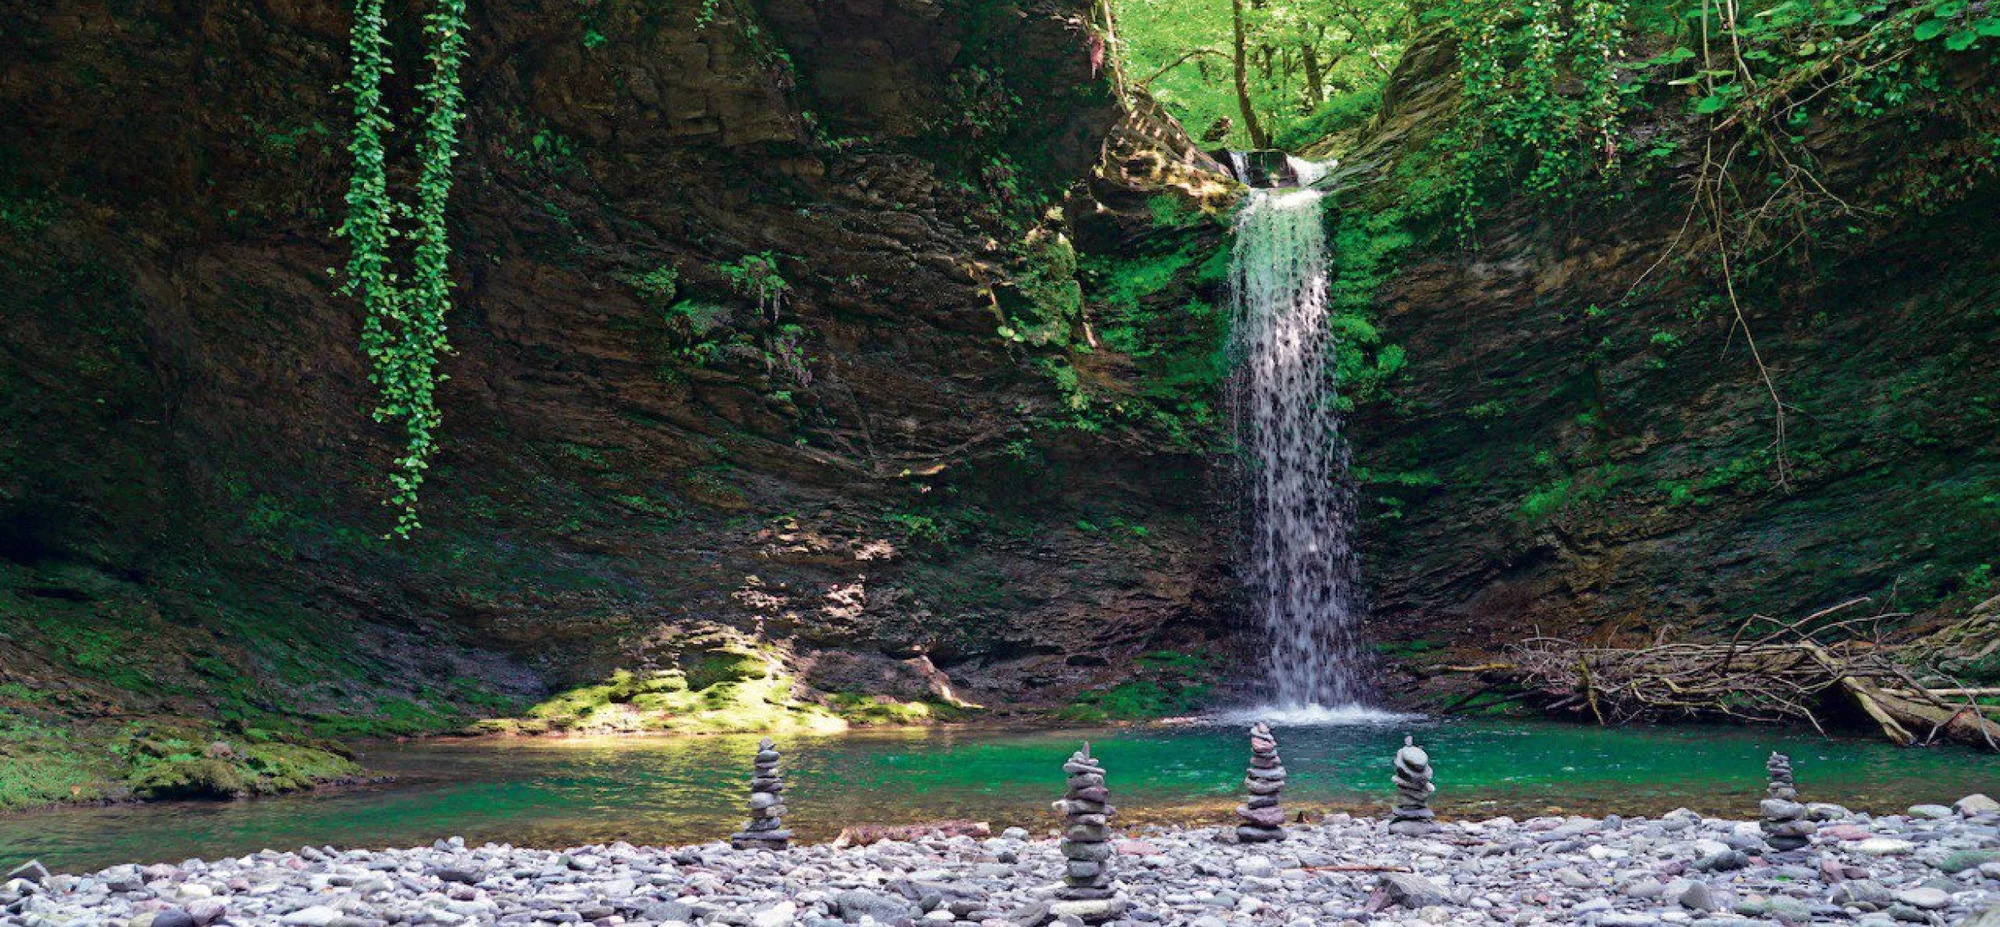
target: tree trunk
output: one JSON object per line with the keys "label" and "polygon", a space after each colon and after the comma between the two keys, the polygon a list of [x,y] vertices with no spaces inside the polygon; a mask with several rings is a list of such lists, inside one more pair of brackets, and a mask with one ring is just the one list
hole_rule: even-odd
{"label": "tree trunk", "polygon": [[1247,64],[1247,47],[1243,0],[1232,0],[1233,25],[1234,31],[1233,66],[1234,89],[1252,148],[1259,149],[1269,148],[1269,141],[1258,118],[1249,95]]}
{"label": "tree trunk", "polygon": [[1324,101],[1324,78],[1316,50],[1311,42],[1302,42],[1301,47],[1301,57],[1305,79],[1305,109],[1309,113],[1315,110]]}

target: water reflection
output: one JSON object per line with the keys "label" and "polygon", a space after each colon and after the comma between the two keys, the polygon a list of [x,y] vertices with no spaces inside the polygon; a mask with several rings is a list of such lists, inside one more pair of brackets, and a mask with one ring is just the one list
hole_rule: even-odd
{"label": "water reflection", "polygon": [[[56,810],[0,817],[0,864],[34,855],[65,868],[239,854],[267,847],[413,845],[452,835],[549,847],[621,839],[647,845],[715,840],[737,827],[754,735],[701,738],[442,741],[374,747],[363,754],[367,766],[399,777],[392,784],[221,804],[184,803]],[[1904,750],[1870,742],[1830,741],[1807,734],[1732,729],[1601,729],[1540,723],[1415,721],[1391,726],[1279,728],[1290,779],[1287,800],[1301,809],[1377,810],[1388,800],[1388,760],[1406,730],[1417,733],[1438,766],[1441,811],[1466,815],[1539,813],[1553,807],[1584,812],[1658,813],[1682,805],[1713,813],[1753,814],[1766,753],[1775,749],[1792,753],[1805,797],[1879,811],[2000,789],[2000,760],[1958,749]],[[807,840],[830,839],[845,825],[964,818],[1047,829],[1047,803],[1061,788],[1060,761],[1084,738],[1107,763],[1126,822],[1227,819],[1247,751],[1239,726],[1188,725],[1117,730],[907,730],[783,738],[793,827]]]}

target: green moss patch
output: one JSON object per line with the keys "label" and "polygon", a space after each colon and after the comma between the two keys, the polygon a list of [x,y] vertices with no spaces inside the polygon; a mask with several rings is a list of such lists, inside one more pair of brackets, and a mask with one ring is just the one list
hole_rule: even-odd
{"label": "green moss patch", "polygon": [[1213,658],[1206,654],[1161,650],[1144,654],[1134,662],[1132,677],[1109,688],[1085,694],[1053,714],[1059,720],[1087,723],[1158,718],[1188,713],[1200,708],[1212,689]]}

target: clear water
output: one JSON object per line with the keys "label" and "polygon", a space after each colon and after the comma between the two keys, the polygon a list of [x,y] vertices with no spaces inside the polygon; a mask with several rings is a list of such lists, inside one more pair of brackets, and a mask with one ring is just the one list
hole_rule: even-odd
{"label": "clear water", "polygon": [[1232,267],[1235,297],[1232,337],[1239,366],[1234,404],[1239,438],[1248,451],[1247,504],[1249,547],[1244,562],[1250,597],[1268,638],[1268,672],[1277,708],[1307,712],[1357,704],[1365,695],[1355,630],[1362,611],[1358,563],[1351,540],[1355,514],[1330,362],[1332,340],[1327,328],[1327,244],[1321,190],[1291,188],[1250,190],[1237,217]]}
{"label": "clear water", "polygon": [[[401,776],[395,784],[226,803],[178,803],[59,809],[0,816],[0,867],[32,856],[72,871],[124,862],[217,858],[272,847],[421,845],[446,836],[553,847],[623,839],[639,844],[672,845],[721,839],[738,827],[754,736],[700,738],[442,741],[375,747],[364,756],[369,767]],[[1381,811],[1391,798],[1389,762],[1404,733],[1413,731],[1436,763],[1440,810],[1448,816],[1526,815],[1548,811],[1657,813],[1684,805],[1709,813],[1753,816],[1764,786],[1764,759],[1774,749],[1792,754],[1802,796],[1880,812],[1980,791],[2000,795],[2000,759],[1957,749],[1916,750],[1769,730],[1703,728],[1607,730],[1546,722],[1409,722],[1277,729],[1290,779],[1286,803],[1300,810]],[[844,825],[966,818],[1044,830],[1054,824],[1046,805],[1062,790],[1061,761],[1085,738],[1105,760],[1124,824],[1177,821],[1219,823],[1230,820],[1249,747],[1240,725],[1194,724],[1110,730],[1013,731],[978,729],[878,732],[780,740],[787,757],[789,823],[807,840],[831,839]]]}

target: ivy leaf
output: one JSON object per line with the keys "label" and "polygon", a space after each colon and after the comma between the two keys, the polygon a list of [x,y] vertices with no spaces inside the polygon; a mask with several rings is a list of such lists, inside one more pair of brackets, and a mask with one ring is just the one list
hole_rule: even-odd
{"label": "ivy leaf", "polygon": [[1979,35],[1986,37],[2000,37],[2000,16],[1989,16],[1978,22],[1975,28]]}
{"label": "ivy leaf", "polygon": [[1942,18],[1937,18],[1920,23],[1913,31],[1913,37],[1920,41],[1931,41],[1944,33],[1950,26],[1950,22]]}
{"label": "ivy leaf", "polygon": [[1963,51],[1972,47],[1977,41],[1979,34],[1970,28],[1952,33],[1945,41],[1945,46],[1951,51]]}
{"label": "ivy leaf", "polygon": [[1698,114],[1713,114],[1726,107],[1728,100],[1726,96],[1718,93],[1704,97],[1695,104],[1694,111]]}
{"label": "ivy leaf", "polygon": [[1831,25],[1837,27],[1847,27],[1855,25],[1859,23],[1864,19],[1863,14],[1858,11],[1850,11],[1832,20]]}

